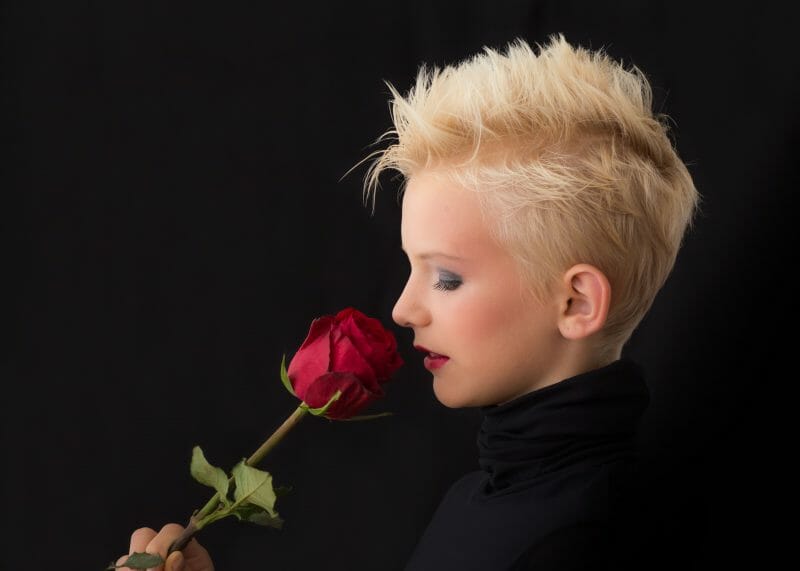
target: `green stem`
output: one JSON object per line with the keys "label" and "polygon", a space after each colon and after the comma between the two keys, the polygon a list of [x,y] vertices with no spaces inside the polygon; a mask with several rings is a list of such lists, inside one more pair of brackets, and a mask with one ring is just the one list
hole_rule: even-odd
{"label": "green stem", "polygon": [[[283,423],[245,462],[248,466],[256,466],[308,412],[305,407],[299,406]],[[219,493],[216,493],[199,512],[193,514],[188,525],[183,532],[170,546],[168,554],[184,548],[195,534],[202,528],[202,520],[216,509],[220,501]],[[231,476],[229,483],[234,481]]]}
{"label": "green stem", "polygon": [[275,432],[247,459],[246,464],[250,466],[255,466],[281,441],[285,434],[293,428],[304,416],[308,412],[306,406],[299,406]]}

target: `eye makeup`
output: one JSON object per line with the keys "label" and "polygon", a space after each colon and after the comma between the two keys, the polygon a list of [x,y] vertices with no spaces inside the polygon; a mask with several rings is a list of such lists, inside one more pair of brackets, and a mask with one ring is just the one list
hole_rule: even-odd
{"label": "eye makeup", "polygon": [[458,275],[445,271],[440,271],[438,281],[433,286],[435,289],[447,291],[451,291],[457,289],[462,283],[462,279]]}

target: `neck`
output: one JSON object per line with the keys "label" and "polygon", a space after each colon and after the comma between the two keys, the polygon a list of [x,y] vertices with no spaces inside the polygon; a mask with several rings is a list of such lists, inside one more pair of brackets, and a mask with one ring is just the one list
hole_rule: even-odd
{"label": "neck", "polygon": [[588,339],[570,340],[565,339],[558,351],[550,367],[545,372],[534,379],[523,390],[509,396],[496,405],[501,406],[524,395],[557,383],[565,379],[571,378],[606,366],[620,359],[620,350],[615,351],[612,356],[605,355],[597,349],[596,344]]}
{"label": "neck", "polygon": [[487,492],[522,485],[542,474],[557,470],[627,460],[633,453],[633,443],[637,425],[650,399],[641,368],[632,361],[623,359],[602,367],[573,376],[525,395],[501,405],[481,407],[484,417],[478,440],[481,465],[488,475]]}

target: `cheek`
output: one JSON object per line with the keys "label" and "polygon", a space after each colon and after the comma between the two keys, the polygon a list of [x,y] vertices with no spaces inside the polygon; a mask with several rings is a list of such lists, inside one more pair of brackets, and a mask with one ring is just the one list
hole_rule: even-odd
{"label": "cheek", "polygon": [[493,363],[517,361],[531,350],[531,336],[537,328],[532,321],[531,310],[520,301],[508,295],[503,288],[493,288],[491,292],[484,291],[480,299],[474,299],[460,308],[461,321],[453,333],[463,340],[466,355],[461,355],[478,368],[487,362],[487,358]]}
{"label": "cheek", "polygon": [[472,299],[464,299],[464,300],[452,309],[451,333],[464,341],[468,345],[477,349],[481,347],[491,346],[501,341],[503,334],[508,328],[509,319],[513,317],[513,312],[509,312],[501,303],[487,303],[485,299]]}

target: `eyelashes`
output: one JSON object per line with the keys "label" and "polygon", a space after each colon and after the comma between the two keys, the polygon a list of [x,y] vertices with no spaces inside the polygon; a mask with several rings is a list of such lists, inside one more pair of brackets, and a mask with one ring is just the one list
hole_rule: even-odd
{"label": "eyelashes", "polygon": [[440,278],[433,286],[436,290],[451,291],[457,289],[461,285],[462,281],[457,278]]}

